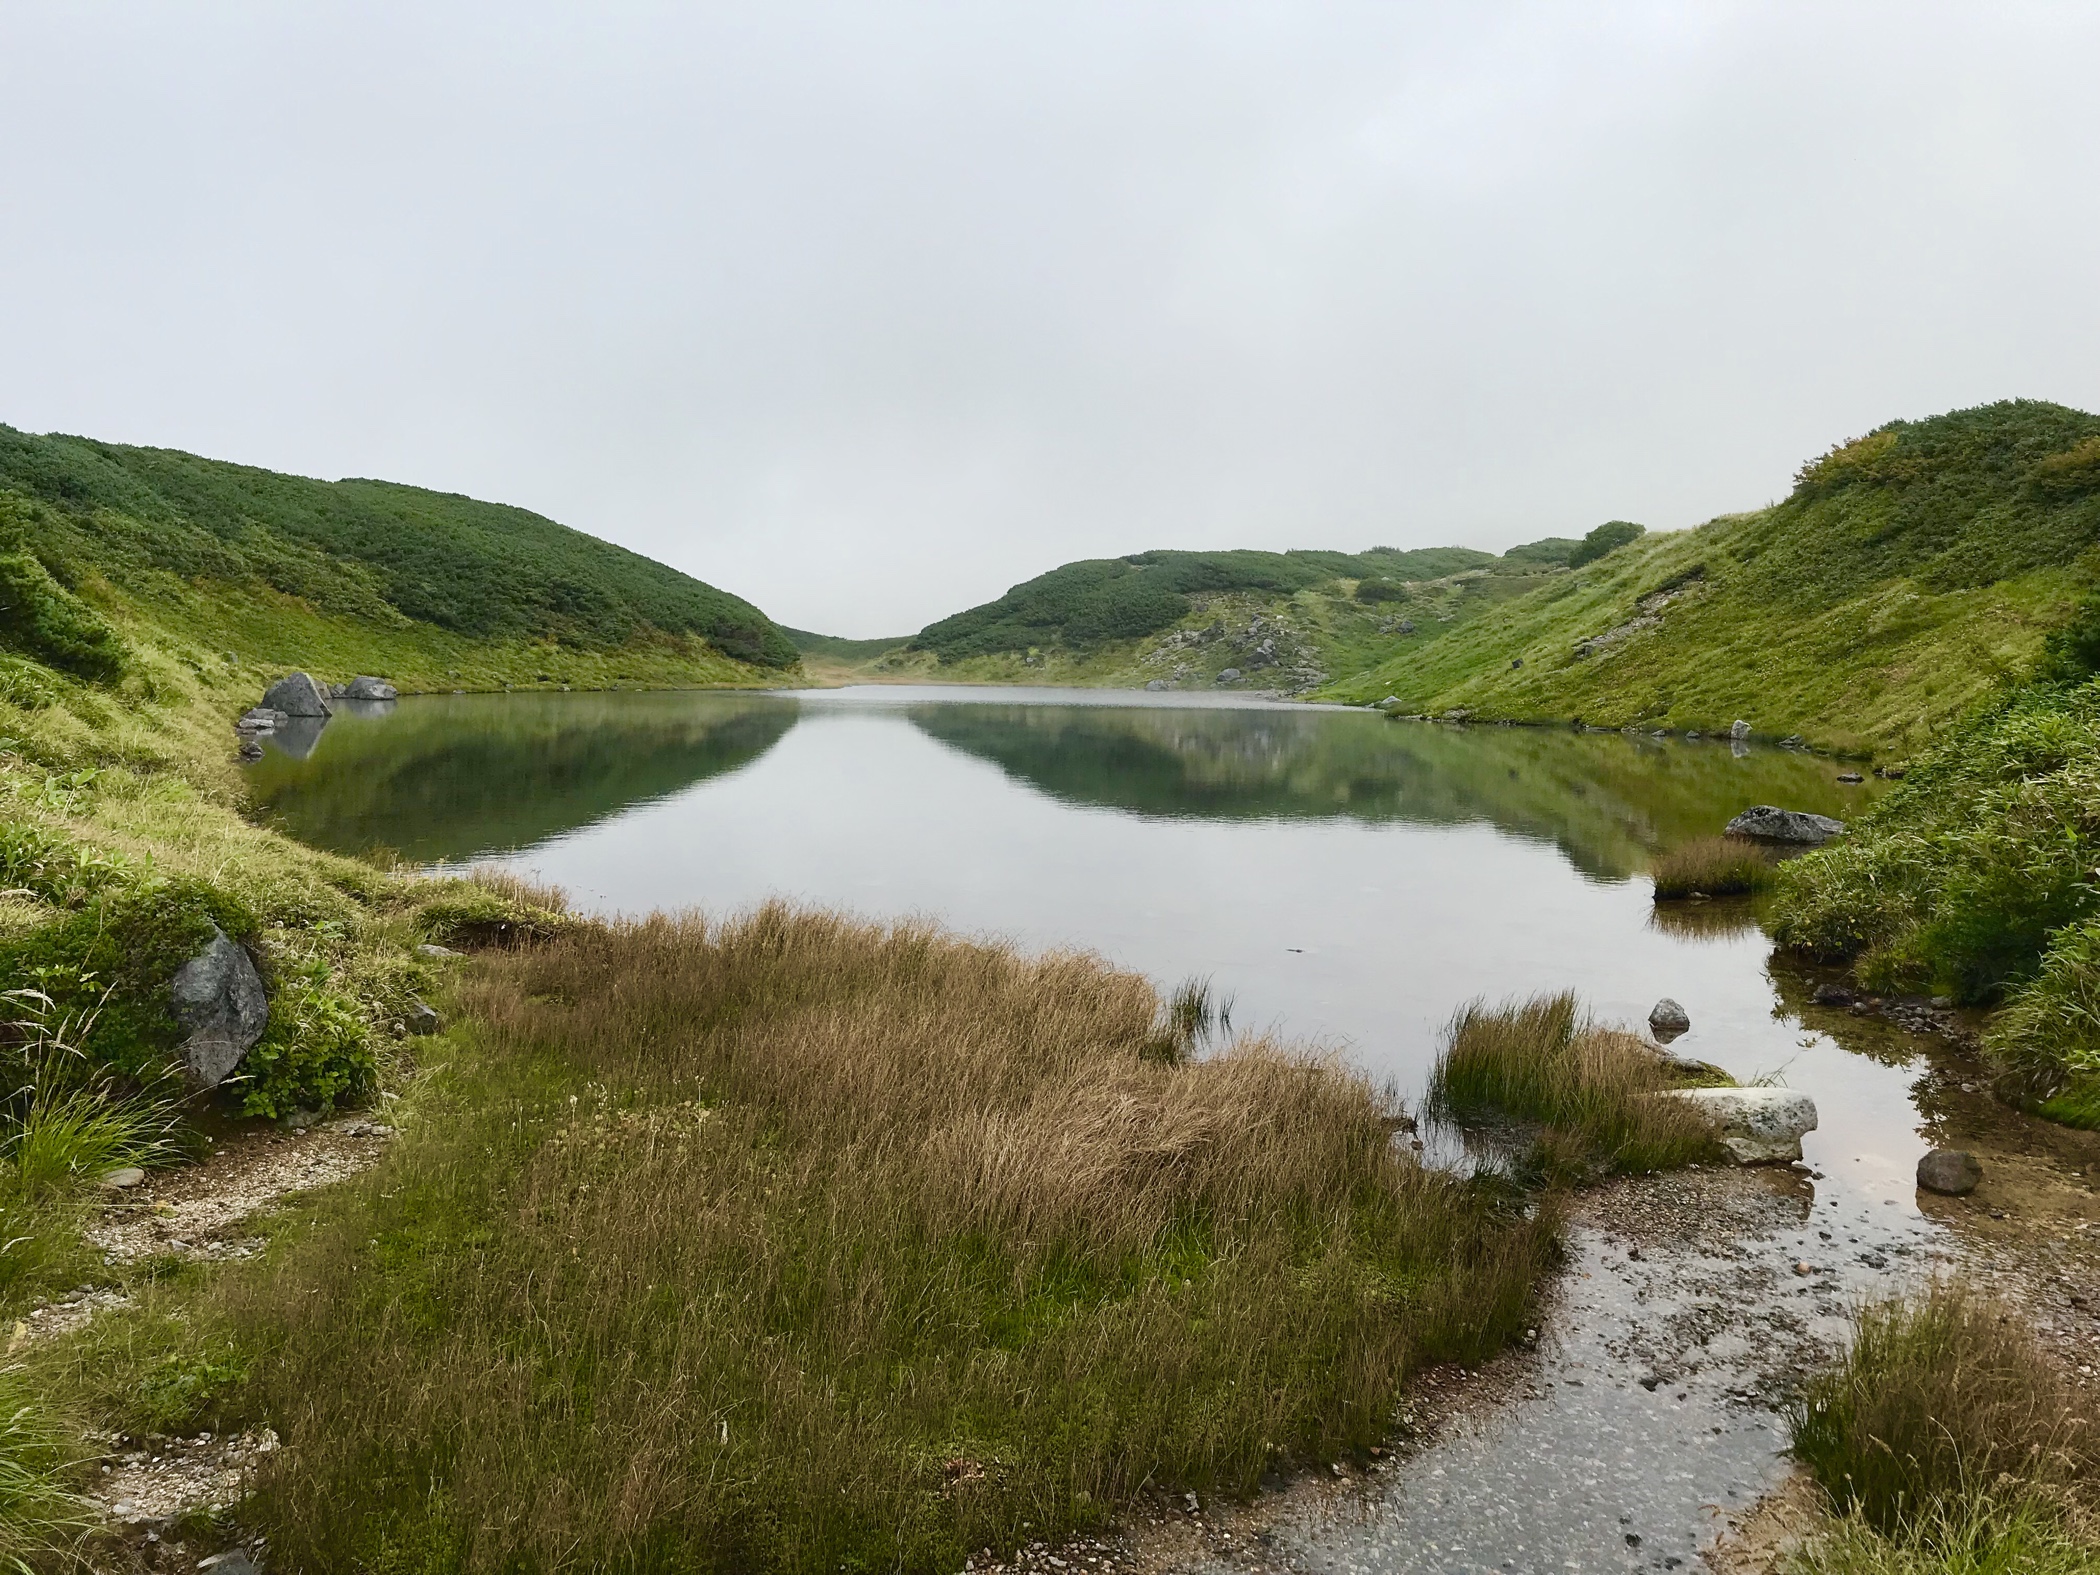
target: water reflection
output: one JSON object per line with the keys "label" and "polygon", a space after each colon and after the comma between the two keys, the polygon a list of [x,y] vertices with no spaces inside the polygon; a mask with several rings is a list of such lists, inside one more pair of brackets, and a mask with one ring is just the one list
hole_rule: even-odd
{"label": "water reflection", "polygon": [[298,719],[271,738],[249,777],[254,802],[289,833],[314,846],[353,854],[384,845],[417,862],[435,862],[530,846],[747,765],[769,750],[795,722],[796,703],[778,696],[708,693],[421,696],[405,702],[334,702],[338,713],[328,721]]}
{"label": "water reflection", "polygon": [[1862,788],[1837,784],[1831,763],[1798,752],[1532,728],[1467,728],[1389,721],[1365,713],[1307,709],[1240,710],[937,703],[907,708],[913,725],[949,746],[997,764],[1008,775],[1068,803],[1112,808],[1139,815],[1229,819],[1334,818],[1433,825],[1491,824],[1507,833],[1553,843],[1586,875],[1621,879],[1645,869],[1652,852],[1712,833],[1753,802],[1771,802],[1844,817],[1858,812]]}

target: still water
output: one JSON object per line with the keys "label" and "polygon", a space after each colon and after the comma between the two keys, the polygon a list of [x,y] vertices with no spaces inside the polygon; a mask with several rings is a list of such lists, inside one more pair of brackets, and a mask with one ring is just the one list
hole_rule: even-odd
{"label": "still water", "polygon": [[252,770],[251,789],[280,826],[313,845],[351,853],[386,845],[414,862],[503,862],[560,885],[580,907],[606,913],[694,907],[724,915],[778,896],[883,917],[915,915],[1034,947],[1084,947],[1167,985],[1202,976],[1235,1002],[1234,1026],[1331,1046],[1418,1096],[1446,1020],[1465,1001],[1572,987],[1601,1015],[1637,1024],[1664,994],[1683,1002],[1695,1026],[1675,1047],[1744,1077],[1775,1076],[1818,1097],[1823,1120],[1808,1157],[1844,1157],[1847,1182],[1910,1205],[1918,1139],[1907,1070],[1851,1054],[1793,1017],[1763,936],[1735,904],[1654,907],[1644,873],[1652,856],[1760,802],[1851,817],[1879,786],[1838,784],[1839,764],[1780,748],[1556,730],[1396,723],[1370,712],[1235,698],[1090,691],[875,686],[781,694],[707,692],[437,696],[348,708],[318,731],[284,734]]}
{"label": "still water", "polygon": [[[1231,696],[886,687],[778,694],[664,693],[425,697],[346,709],[323,728],[282,733],[251,773],[259,804],[294,836],[342,852],[388,847],[419,864],[496,862],[534,873],[605,914],[692,907],[723,915],[778,897],[883,917],[922,916],[1033,948],[1084,947],[1169,986],[1194,975],[1235,1000],[1235,1026],[1331,1047],[1418,1098],[1447,1019],[1465,1001],[1572,987],[1602,1016],[1639,1024],[1659,995],[1683,1002],[1694,1028],[1673,1047],[1747,1078],[1774,1076],[1816,1098],[1822,1124],[1803,1147],[1817,1175],[1791,1211],[1634,1264],[1604,1231],[1578,1231],[1554,1330],[1525,1398],[1439,1442],[1347,1516],[1279,1526],[1277,1544],[1293,1567],[1419,1575],[1528,1569],[1588,1571],[1683,1568],[1712,1532],[1716,1507],[1747,1505],[1779,1472],[1784,1429],[1763,1383],[1777,1345],[1842,1337],[1847,1299],[1874,1289],[1886,1254],[1930,1253],[1934,1228],[1915,1208],[1913,1167],[1924,1147],[1907,1050],[1857,1055],[1800,1019],[1811,982],[1784,966],[1739,904],[1654,906],[1645,873],[1653,856],[1760,802],[1851,818],[1878,786],[1839,784],[1834,762],[1774,748],[1540,729],[1459,728]],[[1670,1357],[1675,1380],[1654,1392],[1632,1381],[1643,1350],[1686,1317],[1730,1331]],[[1792,1272],[1797,1254],[1825,1258],[1812,1289]],[[1447,1135],[1431,1157],[1459,1157]]]}

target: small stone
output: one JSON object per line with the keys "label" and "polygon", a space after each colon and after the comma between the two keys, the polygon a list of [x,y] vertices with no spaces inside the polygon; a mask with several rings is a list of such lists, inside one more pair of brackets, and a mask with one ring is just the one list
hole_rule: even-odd
{"label": "small stone", "polygon": [[415,955],[426,960],[441,960],[460,957],[466,955],[459,951],[436,943],[422,943],[415,947]]}
{"label": "small stone", "polygon": [[1220,671],[1217,677],[1217,682],[1224,683],[1236,682],[1241,676],[1241,670],[1235,667],[1229,667]]}
{"label": "small stone", "polygon": [[197,1567],[201,1571],[211,1571],[215,1575],[261,1575],[260,1571],[244,1549],[235,1548],[200,1561]]}
{"label": "small stone", "polygon": [[1959,1196],[1973,1192],[1982,1179],[1982,1167],[1975,1155],[1967,1151],[1949,1148],[1935,1148],[1920,1159],[1917,1168],[1917,1184],[1923,1189],[1944,1195]]}
{"label": "small stone", "polygon": [[141,1185],[145,1179],[145,1171],[137,1167],[122,1167],[108,1172],[101,1177],[100,1186],[113,1190],[125,1190]]}
{"label": "small stone", "polygon": [[1796,1275],[1805,1277],[1814,1274],[1813,1266],[1805,1261],[1797,1261],[1793,1268]]}
{"label": "small stone", "polygon": [[419,1000],[411,1002],[405,1019],[407,1030],[411,1035],[425,1036],[439,1033],[443,1026],[441,1016],[434,1008]]}
{"label": "small stone", "polygon": [[1732,724],[1730,731],[1730,738],[1738,741],[1747,740],[1751,733],[1751,725],[1747,720],[1737,719]]}
{"label": "small stone", "polygon": [[1649,1026],[1657,1038],[1666,1042],[1687,1032],[1692,1027],[1685,1008],[1673,999],[1665,997],[1657,1001],[1648,1015]]}
{"label": "small stone", "polygon": [[1841,984],[1827,983],[1817,987],[1811,998],[1814,1004],[1830,1006],[1845,1007],[1854,1004],[1856,997],[1855,992]]}
{"label": "small stone", "polygon": [[1863,782],[1864,778],[1862,774],[1856,773],[1840,773],[1835,780],[1842,784],[1858,784]]}

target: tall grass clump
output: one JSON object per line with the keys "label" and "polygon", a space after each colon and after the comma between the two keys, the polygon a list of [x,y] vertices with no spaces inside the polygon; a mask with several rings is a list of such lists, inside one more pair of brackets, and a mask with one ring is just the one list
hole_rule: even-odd
{"label": "tall grass clump", "polygon": [[[1532,1284],[1554,1247],[1553,1212],[1515,1208],[1506,1190],[1424,1170],[1392,1141],[1389,1098],[1344,1065],[1247,1038],[1200,1059],[1156,1050],[1177,1020],[1145,981],[1081,956],[1029,957],[917,927],[880,928],[774,906],[726,925],[691,917],[569,926],[547,943],[489,955],[464,987],[462,1047],[381,1172],[237,1305],[257,1374],[245,1401],[287,1438],[254,1509],[287,1563],[402,1569],[930,1570],[1099,1522],[1145,1486],[1248,1491],[1272,1465],[1368,1447],[1386,1430],[1401,1383],[1422,1362],[1480,1357],[1521,1329]],[[1181,1036],[1217,1019],[1199,989],[1181,1002]]]}
{"label": "tall grass clump", "polygon": [[2063,1498],[2091,1495],[2100,1465],[2100,1439],[2094,1420],[2027,1333],[2018,1315],[1955,1280],[1940,1280],[1915,1299],[1872,1303],[1858,1315],[1855,1341],[1842,1364],[1812,1380],[1791,1416],[1793,1451],[1836,1504],[1884,1535],[1912,1535],[1935,1522],[1958,1528],[1991,1504],[2024,1515]]}
{"label": "tall grass clump", "polygon": [[2100,1545],[2089,1524],[2031,1498],[2015,1498],[2006,1503],[1980,1493],[1945,1503],[1909,1520],[1893,1533],[1881,1532],[1855,1510],[1812,1535],[1783,1564],[1784,1575],[2100,1575]]}
{"label": "tall grass clump", "polygon": [[1653,867],[1653,895],[1657,901],[1687,898],[1696,895],[1714,896],[1744,894],[1764,889],[1771,881],[1772,865],[1763,852],[1747,839],[1716,835],[1686,843],[1657,858]]}
{"label": "tall grass clump", "polygon": [[1714,1132],[1700,1113],[1685,1103],[1656,1096],[1682,1084],[1665,1059],[1634,1035],[1591,1022],[1571,991],[1491,1007],[1478,1000],[1461,1009],[1447,1030],[1445,1045],[1432,1072],[1427,1107],[1432,1114],[1464,1124],[1495,1119],[1540,1124],[1546,1129],[1540,1152],[1557,1158],[1556,1170],[1573,1151],[1612,1171],[1635,1172],[1675,1167],[1719,1155]]}
{"label": "tall grass clump", "polygon": [[0,1569],[23,1572],[46,1567],[86,1535],[95,1523],[88,1504],[69,1487],[70,1464],[51,1419],[41,1411],[21,1373],[11,1366],[0,1366]]}

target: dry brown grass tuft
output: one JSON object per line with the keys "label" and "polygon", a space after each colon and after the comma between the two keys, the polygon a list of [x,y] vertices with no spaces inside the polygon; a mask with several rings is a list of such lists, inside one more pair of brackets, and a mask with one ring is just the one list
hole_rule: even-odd
{"label": "dry brown grass tuft", "polygon": [[1145,1484],[1245,1490],[1281,1458],[1327,1458],[1377,1441],[1403,1379],[1421,1361],[1481,1356],[1519,1328],[1556,1221],[1513,1213],[1488,1189],[1423,1171],[1391,1142],[1390,1101],[1357,1072],[1258,1040],[1180,1064],[1157,1055],[1164,1008],[1147,982],[1076,955],[1030,958],[911,925],[885,929],[774,906],[728,925],[688,917],[575,927],[549,945],[490,957],[466,992],[476,1043],[451,1072],[449,1106],[428,1116],[348,1215],[290,1256],[245,1314],[274,1352],[260,1398],[290,1445],[262,1503],[283,1558],[402,1569],[953,1569],[970,1553],[1096,1522]]}
{"label": "dry brown grass tuft", "polygon": [[1769,857],[1758,845],[1745,838],[1715,836],[1688,842],[1658,857],[1653,866],[1654,898],[1659,901],[1684,898],[1696,895],[1715,896],[1743,894],[1761,890],[1770,884],[1773,866]]}

